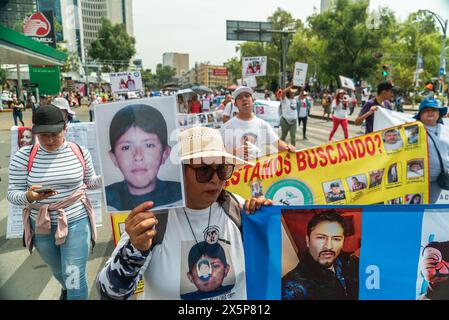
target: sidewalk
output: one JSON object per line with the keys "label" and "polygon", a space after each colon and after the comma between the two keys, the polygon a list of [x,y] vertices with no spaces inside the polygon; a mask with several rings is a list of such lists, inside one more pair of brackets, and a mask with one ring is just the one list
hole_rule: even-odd
{"label": "sidewalk", "polygon": [[[313,118],[322,119],[323,113],[323,109],[321,105],[314,105],[311,110],[309,116]],[[355,124],[355,120],[358,116],[361,110],[361,107],[356,107],[352,115],[348,115],[348,122],[351,124]],[[411,105],[404,105],[404,113],[415,115],[419,107],[416,104],[414,109]]]}

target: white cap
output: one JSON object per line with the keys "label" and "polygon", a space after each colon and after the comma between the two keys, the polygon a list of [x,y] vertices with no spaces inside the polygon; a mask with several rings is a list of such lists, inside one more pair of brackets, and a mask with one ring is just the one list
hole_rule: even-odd
{"label": "white cap", "polygon": [[65,98],[59,97],[58,97],[54,99],[51,104],[61,109],[62,110],[67,110],[68,113],[73,116],[75,115],[75,112],[72,110],[71,109],[68,102]]}
{"label": "white cap", "polygon": [[232,95],[233,99],[236,99],[241,93],[245,93],[245,92],[250,94],[253,95],[253,90],[251,88],[244,86],[239,86],[238,88],[233,91]]}

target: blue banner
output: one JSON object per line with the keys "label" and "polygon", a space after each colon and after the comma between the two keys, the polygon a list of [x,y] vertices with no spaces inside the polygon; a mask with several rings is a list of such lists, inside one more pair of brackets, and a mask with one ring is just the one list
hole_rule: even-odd
{"label": "blue banner", "polygon": [[252,215],[243,215],[243,232],[247,278],[248,299],[274,300],[283,299],[334,299],[387,300],[449,299],[449,210],[433,205],[397,206],[375,205],[371,206],[302,206],[294,207],[278,206],[264,207]]}

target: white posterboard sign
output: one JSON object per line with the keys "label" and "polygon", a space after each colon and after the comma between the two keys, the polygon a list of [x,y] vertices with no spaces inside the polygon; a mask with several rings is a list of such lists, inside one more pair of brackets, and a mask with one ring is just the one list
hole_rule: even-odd
{"label": "white posterboard sign", "polygon": [[267,63],[267,56],[259,56],[257,57],[243,57],[242,60],[242,74],[243,78],[245,78],[251,76],[264,76],[266,75]]}
{"label": "white posterboard sign", "polygon": [[339,77],[340,79],[342,89],[343,88],[352,89],[350,90],[355,90],[355,85],[352,79],[345,77],[340,75]]}
{"label": "white posterboard sign", "polygon": [[143,91],[142,79],[139,71],[134,71],[130,72],[125,72],[111,73],[109,74],[111,83],[111,89],[113,93],[123,93],[135,91]]}
{"label": "white posterboard sign", "polygon": [[[98,175],[100,171],[98,156],[96,146],[96,138],[95,123],[73,123],[68,126],[66,135],[65,137],[67,141],[75,142],[79,145],[86,147],[90,152],[95,172]],[[18,238],[22,237],[23,233],[23,229],[22,214],[23,206],[14,205],[10,203],[9,206],[6,237],[7,239]],[[11,128],[11,155],[15,154],[19,148],[19,142],[21,147],[36,143],[38,139],[31,139],[27,140],[28,132],[31,127],[19,127],[15,126]],[[102,192],[100,188],[96,190],[87,190],[87,194],[93,206],[97,227],[102,226]]]}
{"label": "white posterboard sign", "polygon": [[237,79],[237,82],[239,86],[244,86],[252,88],[256,88],[257,86],[257,81],[255,76],[248,76],[250,77],[240,78],[242,79]]}
{"label": "white posterboard sign", "polygon": [[295,66],[293,81],[293,85],[296,86],[301,87],[305,87],[306,78],[307,74],[308,64],[299,62],[297,62],[296,61]]}

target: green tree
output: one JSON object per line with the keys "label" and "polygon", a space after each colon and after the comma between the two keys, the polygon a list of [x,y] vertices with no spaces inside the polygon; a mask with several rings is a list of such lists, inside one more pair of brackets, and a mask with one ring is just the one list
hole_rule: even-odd
{"label": "green tree", "polygon": [[88,53],[91,58],[101,60],[105,62],[104,64],[107,69],[111,68],[116,72],[125,70],[128,68],[130,60],[136,52],[135,47],[135,41],[134,37],[129,36],[126,30],[125,25],[121,24],[112,25],[112,24],[107,18],[102,18],[102,23],[96,40],[92,43]]}
{"label": "green tree", "polygon": [[159,88],[163,87],[165,83],[166,84],[170,82],[173,82],[173,79],[176,74],[176,69],[170,66],[164,66],[161,64],[157,64],[156,69],[156,74],[155,76],[157,81],[158,87]]}
{"label": "green tree", "polygon": [[394,13],[387,8],[382,8],[378,10],[376,14],[380,17],[379,21],[379,25],[370,26],[368,22],[367,7],[367,2],[363,1],[357,2],[350,2],[347,0],[337,0],[335,10],[331,10],[320,14],[316,14],[308,18],[312,33],[317,37],[323,41],[319,59],[320,65],[320,69],[332,79],[334,79],[338,82],[338,76],[341,75],[359,79],[364,79],[369,77],[375,72],[379,62],[372,57],[373,52],[379,51],[382,47],[384,39],[388,39],[394,31],[395,21]]}
{"label": "green tree", "polygon": [[142,71],[142,78],[144,86],[147,88],[155,89],[158,88],[158,82],[156,76],[152,71],[151,69],[147,69]]}
{"label": "green tree", "polygon": [[236,57],[235,57],[228,59],[228,61],[223,64],[227,67],[230,77],[232,83],[236,83],[237,79],[241,78],[242,74],[242,63],[240,59]]}

